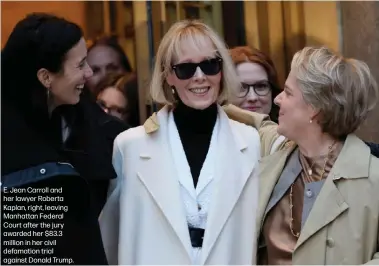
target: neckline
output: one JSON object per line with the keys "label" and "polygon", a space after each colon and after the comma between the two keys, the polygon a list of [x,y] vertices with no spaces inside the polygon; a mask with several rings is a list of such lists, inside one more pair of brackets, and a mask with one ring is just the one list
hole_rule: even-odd
{"label": "neckline", "polygon": [[216,103],[214,103],[205,109],[201,110],[199,109],[195,109],[186,105],[180,101],[175,107],[173,111],[174,120],[176,124],[177,128],[179,132],[184,132],[182,131],[188,132],[206,134],[206,133],[211,134],[215,125],[217,118],[218,111],[218,107]]}

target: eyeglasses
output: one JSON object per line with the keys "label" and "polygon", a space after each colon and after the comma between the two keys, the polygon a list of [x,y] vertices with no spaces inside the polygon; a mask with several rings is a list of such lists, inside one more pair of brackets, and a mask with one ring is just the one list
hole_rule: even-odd
{"label": "eyeglasses", "polygon": [[217,57],[218,58],[214,58],[206,60],[205,60],[199,63],[189,63],[191,62],[177,64],[172,66],[172,68],[175,72],[175,73],[178,78],[178,79],[185,80],[190,78],[193,77],[196,71],[197,67],[201,67],[200,68],[205,75],[215,75],[219,73],[221,71],[222,67],[222,59]]}
{"label": "eyeglasses", "polygon": [[247,96],[251,88],[253,89],[256,95],[261,96],[265,96],[271,91],[272,87],[271,83],[268,81],[261,81],[253,84],[241,83],[242,84],[238,92],[237,91],[237,95],[239,98],[243,98]]}

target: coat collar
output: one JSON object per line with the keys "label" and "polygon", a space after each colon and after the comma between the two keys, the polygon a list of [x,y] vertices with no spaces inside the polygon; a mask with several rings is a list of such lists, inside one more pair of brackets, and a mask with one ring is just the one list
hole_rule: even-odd
{"label": "coat collar", "polygon": [[[143,126],[146,133],[146,134],[150,135],[159,130],[160,126],[159,120],[158,116],[160,116],[164,119],[167,118],[167,114],[173,109],[173,107],[169,105],[165,105],[158,113],[155,112],[146,120]],[[242,137],[233,126],[232,131],[235,139],[240,150],[242,150],[246,148],[247,144]],[[219,112],[224,118],[228,118],[228,117],[221,107],[218,107]]]}
{"label": "coat collar", "polygon": [[[339,188],[339,180],[343,179],[347,180],[351,179],[368,178],[369,174],[370,160],[370,150],[365,143],[352,133],[346,139],[342,149],[327,178],[321,190],[305,223],[300,236],[295,247],[295,251],[303,245],[307,240],[324,227],[335,220],[335,219],[349,208],[349,206],[346,200],[347,196]],[[288,142],[284,149],[264,158],[261,162],[260,181],[260,204],[257,223],[259,230],[263,226],[265,210],[270,199],[271,194],[285,165],[287,159],[297,146],[294,142]]]}
{"label": "coat collar", "polygon": [[[218,107],[220,125],[219,138],[218,143],[222,143],[222,148],[216,158],[217,164],[215,175],[217,179],[218,188],[217,193],[212,194],[211,202],[209,208],[208,218],[202,253],[202,263],[205,263],[235,206],[238,201],[247,181],[250,177],[255,166],[253,155],[255,150],[259,150],[259,146],[250,149],[247,140],[242,135],[237,128],[229,123],[236,123],[230,120],[221,107]],[[175,174],[170,151],[167,144],[167,127],[168,117],[171,107],[166,106],[157,113],[154,114],[145,122],[144,127],[147,136],[145,144],[141,147],[140,156],[142,165],[138,175],[141,180],[147,188],[161,210],[174,230],[189,255],[192,253],[185,212],[181,204],[182,200],[178,184],[178,180]],[[233,161],[240,161],[238,165],[234,164]],[[154,172],[154,169],[159,169],[159,171]]]}

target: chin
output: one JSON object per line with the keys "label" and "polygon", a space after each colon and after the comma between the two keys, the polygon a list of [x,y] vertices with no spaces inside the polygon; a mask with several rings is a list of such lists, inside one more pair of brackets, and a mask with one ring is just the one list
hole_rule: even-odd
{"label": "chin", "polygon": [[206,109],[207,108],[214,103],[212,102],[202,102],[204,103],[199,102],[197,103],[193,103],[190,105],[189,106],[195,109],[202,110]]}
{"label": "chin", "polygon": [[71,99],[70,100],[69,102],[66,103],[70,105],[75,105],[75,104],[79,103],[80,99],[80,97],[75,98]]}

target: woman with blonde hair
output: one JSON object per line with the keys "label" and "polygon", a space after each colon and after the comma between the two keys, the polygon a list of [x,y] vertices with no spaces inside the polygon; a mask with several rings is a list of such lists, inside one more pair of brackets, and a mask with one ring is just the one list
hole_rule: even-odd
{"label": "woman with blonde hair", "polygon": [[239,86],[233,63],[223,41],[209,26],[198,21],[182,21],[174,24],[162,39],[157,53],[151,85],[151,95],[154,101],[165,106],[145,122],[144,126],[128,130],[118,136],[114,145],[114,165],[119,176],[104,209],[100,220],[105,250],[110,264],[256,264],[253,252],[256,248],[255,223],[258,194],[258,183],[257,168],[260,151],[259,135],[255,128],[230,120],[219,104],[228,99],[230,90]]}
{"label": "woman with blonde hair", "polygon": [[315,48],[307,47],[295,54],[292,61],[291,70],[285,84],[284,91],[276,97],[275,102],[279,107],[279,126],[269,122],[262,122],[262,115],[227,107],[227,112],[235,118],[259,128],[262,144],[262,155],[270,154],[271,145],[280,133],[286,139],[278,152],[264,158],[260,165],[260,194],[258,218],[260,228],[258,258],[259,264],[313,265],[368,264],[378,264],[379,180],[379,159],[370,154],[370,148],[354,134],[378,101],[378,90],[377,85],[367,65],[361,61],[342,57],[325,48]]}

